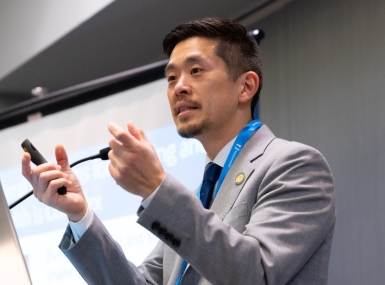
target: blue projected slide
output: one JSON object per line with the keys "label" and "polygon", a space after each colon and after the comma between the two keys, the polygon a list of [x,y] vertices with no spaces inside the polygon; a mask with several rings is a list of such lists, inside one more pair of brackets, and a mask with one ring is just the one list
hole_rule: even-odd
{"label": "blue projected slide", "polygon": [[[138,265],[153,248],[158,240],[153,235],[136,224],[137,217],[136,212],[142,199],[132,195],[120,188],[111,177],[108,170],[109,161],[93,160],[78,165],[73,168],[80,181],[90,206],[102,220],[113,236],[121,245],[128,259]],[[57,247],[63,234],[68,222],[65,215],[38,202],[36,198],[32,196],[11,210],[13,219],[28,266],[34,284],[85,284],[83,280]],[[179,180],[188,188],[192,190],[199,186],[203,173],[205,152],[200,142],[194,139],[183,139],[177,134],[175,125],[168,125],[145,133],[153,144],[165,170]],[[10,204],[32,188],[27,181],[21,174],[21,166],[0,170],[0,177]],[[99,144],[68,153],[70,163],[95,154],[108,144]],[[54,162],[54,157],[47,157],[48,161]],[[20,148],[20,158],[22,152]]]}

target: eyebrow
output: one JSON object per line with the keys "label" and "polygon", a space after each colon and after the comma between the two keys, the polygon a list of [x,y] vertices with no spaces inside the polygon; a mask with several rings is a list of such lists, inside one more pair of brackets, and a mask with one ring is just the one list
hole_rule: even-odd
{"label": "eyebrow", "polygon": [[[200,55],[192,55],[194,56],[190,56],[186,58],[185,57],[183,64],[190,63],[194,63],[203,61],[205,59]],[[165,67],[165,69],[164,74],[166,75],[168,71],[175,70],[176,68],[176,66],[174,64],[170,63]]]}

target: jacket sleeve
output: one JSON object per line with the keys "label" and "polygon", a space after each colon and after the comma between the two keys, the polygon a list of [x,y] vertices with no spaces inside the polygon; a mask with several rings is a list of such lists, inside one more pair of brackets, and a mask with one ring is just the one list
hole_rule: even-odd
{"label": "jacket sleeve", "polygon": [[151,254],[152,257],[151,262],[147,262],[146,266],[138,268],[132,263],[127,260],[121,248],[113,239],[107,230],[96,215],[94,215],[94,221],[77,243],[74,245],[72,232],[69,226],[67,228],[59,247],[88,284],[112,284],[131,284],[135,285],[152,284],[161,284],[162,276],[162,258],[161,243],[156,247]]}

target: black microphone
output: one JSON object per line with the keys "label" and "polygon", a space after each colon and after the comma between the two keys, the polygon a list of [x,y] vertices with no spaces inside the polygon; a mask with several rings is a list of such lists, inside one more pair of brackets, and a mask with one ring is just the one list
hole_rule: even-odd
{"label": "black microphone", "polygon": [[[71,164],[70,165],[71,168],[78,164],[88,160],[96,159],[99,158],[103,160],[108,160],[108,154],[111,149],[110,147],[106,147],[106,148],[101,149],[98,154],[79,160]],[[20,203],[33,194],[33,190],[32,190],[17,200],[9,206],[9,209],[13,209],[12,208]],[[46,162],[45,159],[43,158],[44,161],[40,162],[42,163]],[[35,148],[36,152],[38,151]]]}
{"label": "black microphone", "polygon": [[109,159],[108,154],[111,149],[110,147],[108,147],[101,149],[99,152],[100,158],[103,160],[107,160]]}

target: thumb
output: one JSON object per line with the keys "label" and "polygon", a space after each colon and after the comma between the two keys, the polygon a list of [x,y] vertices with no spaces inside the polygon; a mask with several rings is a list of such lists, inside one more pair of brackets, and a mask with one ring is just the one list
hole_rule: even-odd
{"label": "thumb", "polygon": [[22,159],[22,173],[25,178],[32,184],[32,171],[30,163],[31,161],[31,157],[29,153],[24,153]]}
{"label": "thumb", "polygon": [[57,163],[61,168],[62,171],[65,171],[70,169],[70,167],[68,161],[68,157],[63,145],[60,145],[60,144],[55,147],[55,154],[57,162]]}

